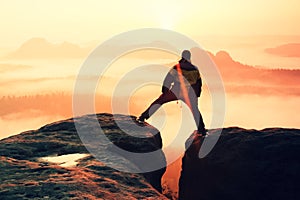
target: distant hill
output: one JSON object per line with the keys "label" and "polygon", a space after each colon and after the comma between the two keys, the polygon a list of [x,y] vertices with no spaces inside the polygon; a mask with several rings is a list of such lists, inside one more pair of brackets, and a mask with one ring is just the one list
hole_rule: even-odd
{"label": "distant hill", "polygon": [[215,54],[209,53],[210,56],[217,66],[221,74],[224,84],[225,84],[226,92],[242,94],[245,93],[265,95],[300,95],[300,70],[278,69],[267,69],[262,67],[256,66],[252,66],[241,63],[233,60],[229,53],[225,51],[221,51]]}
{"label": "distant hill", "polygon": [[83,48],[77,45],[68,42],[64,42],[59,44],[55,44],[51,43],[45,39],[41,38],[32,38],[25,42],[15,51],[11,53],[4,57],[4,58],[13,59],[39,59],[60,58],[74,58],[83,57],[87,56],[90,51],[90,48]]}
{"label": "distant hill", "polygon": [[285,44],[278,46],[274,48],[269,48],[265,49],[265,52],[275,55],[285,57],[300,57],[300,43],[288,43],[290,44]]}

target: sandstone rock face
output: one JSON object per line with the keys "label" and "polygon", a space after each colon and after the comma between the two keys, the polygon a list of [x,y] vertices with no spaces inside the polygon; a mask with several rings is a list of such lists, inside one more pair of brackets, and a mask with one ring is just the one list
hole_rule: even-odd
{"label": "sandstone rock face", "polygon": [[[254,130],[247,130],[239,128],[224,128],[220,138],[213,150],[205,158],[199,159],[198,152],[203,142],[203,138],[199,137],[188,139],[187,143],[193,141],[191,146],[187,149],[182,160],[182,168],[179,186],[179,199],[194,200],[198,200],[241,199],[245,200],[262,199],[289,199],[291,200],[300,199],[300,187],[299,183],[300,177],[300,159],[299,155],[300,149],[300,130],[294,129],[281,129],[277,128],[265,129],[260,131]],[[214,137],[213,134],[207,138]]]}
{"label": "sandstone rock face", "polygon": [[[159,169],[155,171],[142,174],[123,172],[108,166],[106,162],[95,158],[89,153],[77,134],[74,124],[75,119],[82,125],[87,127],[93,126],[89,122],[90,115],[77,118],[64,120],[47,125],[37,130],[29,131],[4,139],[0,141],[0,199],[167,199],[160,193],[161,189],[161,178],[165,171],[165,168]],[[157,159],[165,163],[165,158],[163,152],[161,151],[162,145],[160,134],[156,129],[147,124],[143,124],[140,128],[136,129],[135,118],[131,116],[119,115],[113,116],[110,114],[97,114],[97,118],[105,134],[110,141],[121,148],[137,153],[142,152],[150,152],[156,150],[161,150],[160,156]],[[55,156],[74,154],[88,154],[85,157],[78,160],[76,166],[66,166],[61,163],[53,163],[40,159],[47,156]],[[107,157],[112,162],[115,158],[117,163],[134,167],[138,169],[143,167],[144,163],[137,163],[137,160],[132,160],[128,159],[109,151],[109,144],[99,144],[99,150],[107,153]],[[119,128],[118,123],[125,124],[128,129],[129,135]],[[138,138],[143,135],[145,138]],[[104,153],[100,155],[105,157]]]}

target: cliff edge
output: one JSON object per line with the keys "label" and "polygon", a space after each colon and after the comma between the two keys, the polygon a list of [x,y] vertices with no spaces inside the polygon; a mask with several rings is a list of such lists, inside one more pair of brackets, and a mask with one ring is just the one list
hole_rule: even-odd
{"label": "cliff edge", "polygon": [[[151,172],[140,174],[123,172],[107,166],[105,162],[94,158],[87,150],[81,141],[74,125],[74,120],[79,121],[81,125],[87,128],[91,126],[88,114],[87,116],[64,120],[44,126],[37,130],[28,131],[17,135],[6,138],[0,141],[0,199],[114,199],[166,199],[161,193],[161,178],[165,171],[165,168]],[[137,132],[134,116],[104,114],[96,114],[97,119],[100,124],[107,138],[116,145],[129,151],[136,152],[150,152],[154,150],[161,151],[158,158],[165,163],[165,156],[161,150],[162,144],[160,133],[153,127],[145,123]],[[117,163],[121,163],[138,168],[143,167],[143,163],[137,163],[133,160],[129,160],[118,155],[114,156],[114,152],[107,153],[110,160],[115,158]],[[130,132],[131,136],[119,129],[118,122],[130,128],[125,132]],[[110,147],[106,144],[99,144],[104,152],[109,152]],[[134,137],[137,133],[139,137]]]}
{"label": "cliff edge", "polygon": [[[294,200],[300,198],[300,187],[299,183],[300,177],[300,159],[299,155],[300,149],[300,130],[294,129],[270,128],[259,131],[255,130],[248,130],[234,127],[224,129],[217,143],[213,149],[206,157],[199,159],[198,153],[203,141],[203,137],[193,137],[193,135],[187,140],[186,144],[192,143],[187,149],[182,160],[182,169],[179,184],[179,199],[184,200],[211,200],[228,199],[232,200],[237,199],[251,200],[256,199],[285,199]],[[208,140],[214,135],[212,130],[212,135],[206,138]]]}

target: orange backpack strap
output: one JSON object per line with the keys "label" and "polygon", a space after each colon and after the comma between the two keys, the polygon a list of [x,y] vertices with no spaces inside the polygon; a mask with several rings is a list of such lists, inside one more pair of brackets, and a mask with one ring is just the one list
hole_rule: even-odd
{"label": "orange backpack strap", "polygon": [[191,105],[190,100],[188,94],[187,88],[185,87],[185,83],[184,79],[180,65],[180,64],[179,62],[176,66],[176,68],[178,73],[179,83],[180,81],[181,92],[182,92],[185,103],[187,104],[190,109],[191,107]]}

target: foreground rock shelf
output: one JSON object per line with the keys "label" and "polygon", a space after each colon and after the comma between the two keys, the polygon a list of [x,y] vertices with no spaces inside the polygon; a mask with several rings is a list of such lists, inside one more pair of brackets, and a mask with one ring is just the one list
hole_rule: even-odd
{"label": "foreground rock shelf", "polygon": [[[89,122],[90,116],[85,116],[80,118],[64,120],[47,125],[37,130],[28,131],[2,140],[0,142],[0,199],[146,199],[166,199],[161,193],[161,178],[165,171],[165,168],[150,173],[138,174],[121,172],[110,167],[91,156],[82,143],[76,132],[74,124],[74,120],[78,120],[78,122],[87,127],[92,126]],[[154,150],[160,150],[162,146],[161,138],[159,132],[154,128],[149,125],[145,124],[137,130],[134,117],[122,115],[113,116],[110,114],[97,114],[97,118],[103,129],[106,135],[114,144],[133,152],[150,152]],[[68,157],[79,154],[77,155],[85,155],[77,161],[75,157],[71,165],[65,165],[65,161],[57,162],[49,162],[45,161],[45,157],[53,157],[58,156]],[[111,152],[106,154],[111,159],[119,159],[117,163],[121,163],[125,165],[131,165],[138,168],[143,166],[125,158],[120,161],[120,156]],[[124,133],[117,125],[117,123],[125,124],[131,135]],[[104,144],[99,144],[99,150],[105,150],[108,152],[109,147]],[[165,162],[165,158],[162,151],[160,155],[161,162]],[[133,136],[136,134],[146,137],[141,139]],[[130,127],[135,128],[130,131]]]}

